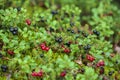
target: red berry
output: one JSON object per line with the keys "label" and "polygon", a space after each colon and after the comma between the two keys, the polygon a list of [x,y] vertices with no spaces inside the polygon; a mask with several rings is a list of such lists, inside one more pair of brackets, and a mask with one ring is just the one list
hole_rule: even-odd
{"label": "red berry", "polygon": [[100,65],[101,64],[97,63],[96,66],[99,67]]}
{"label": "red berry", "polygon": [[39,71],[41,72],[36,73],[38,72],[32,72],[32,74],[31,75],[35,77],[42,77],[43,75],[43,71]]}
{"label": "red berry", "polygon": [[31,76],[32,75],[33,76],[37,76],[39,74],[36,72],[32,72]]}
{"label": "red berry", "polygon": [[92,56],[87,54],[86,56],[87,60],[91,61],[92,62],[96,59]]}
{"label": "red berry", "polygon": [[46,42],[45,41],[42,43],[46,45]]}
{"label": "red berry", "polygon": [[60,46],[63,48],[65,48],[65,46],[63,45]]}
{"label": "red berry", "polygon": [[40,73],[39,71],[37,75],[40,77],[44,76],[43,75],[43,71],[40,71]]}
{"label": "red berry", "polygon": [[64,51],[66,53],[70,53],[71,51],[69,49],[65,48]]}
{"label": "red berry", "polygon": [[27,19],[26,21],[27,25],[31,25],[31,23],[30,19]]}
{"label": "red berry", "polygon": [[46,51],[50,51],[48,50],[51,48],[47,47],[45,49]]}
{"label": "red berry", "polygon": [[39,47],[45,47],[46,46],[45,43],[43,43],[39,45],[41,46]]}
{"label": "red berry", "polygon": [[50,48],[46,46],[46,45],[45,41],[44,43],[41,43],[40,46],[42,50],[50,51],[49,50]]}
{"label": "red berry", "polygon": [[66,72],[64,71],[62,72],[61,72],[60,76],[63,77],[67,76],[66,75]]}
{"label": "red berry", "polygon": [[100,60],[96,65],[98,67],[106,65],[105,64],[103,60]]}
{"label": "red berry", "polygon": [[42,46],[41,48],[42,50],[46,50],[46,46]]}
{"label": "red berry", "polygon": [[100,66],[104,66],[105,65],[103,60],[100,60],[99,62]]}
{"label": "red berry", "polygon": [[8,54],[13,55],[15,53],[13,51],[9,50],[7,52]]}

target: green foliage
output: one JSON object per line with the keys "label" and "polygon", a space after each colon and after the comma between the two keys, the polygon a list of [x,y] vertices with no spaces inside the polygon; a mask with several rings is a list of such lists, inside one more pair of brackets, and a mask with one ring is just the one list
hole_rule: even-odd
{"label": "green foliage", "polygon": [[[0,69],[0,76],[1,74],[0,80],[3,79],[9,78],[12,80],[41,80],[39,79],[48,80],[98,80],[102,80],[102,78],[106,77],[112,80],[116,78],[119,79],[120,62],[119,57],[120,59],[120,54],[114,51],[114,46],[119,42],[120,30],[119,25],[120,13],[119,6],[115,5],[115,2],[111,0],[74,0],[46,0],[42,1],[38,0],[0,0],[0,9],[1,7],[0,14],[0,66],[4,65],[3,64],[8,66],[8,70],[5,72]],[[103,74],[100,74],[100,67],[96,65],[102,60],[104,62],[104,66],[101,66],[105,69]],[[39,72],[41,69],[43,72],[43,76],[41,77],[30,75],[34,72]],[[17,34],[15,34],[11,31],[11,27],[13,28],[17,28]],[[87,56],[88,54],[94,57],[94,59],[92,62]],[[108,73],[113,70],[115,72],[110,76]],[[66,74],[61,76],[61,72],[66,72]],[[46,45],[44,50],[44,48],[42,44]],[[96,30],[97,34],[93,31]],[[45,49],[48,48],[48,50]],[[84,69],[84,71],[81,70]],[[5,75],[11,75],[10,76]]]}
{"label": "green foliage", "polygon": [[85,67],[85,73],[83,74],[78,74],[76,80],[88,80],[86,79],[92,80],[96,80],[98,76],[99,75],[95,73],[94,69],[93,69],[89,67]]}

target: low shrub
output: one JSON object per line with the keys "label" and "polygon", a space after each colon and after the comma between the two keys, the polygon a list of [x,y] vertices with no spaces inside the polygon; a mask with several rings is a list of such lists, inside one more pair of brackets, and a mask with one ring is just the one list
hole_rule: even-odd
{"label": "low shrub", "polygon": [[118,21],[120,19],[119,12],[120,14],[119,6],[115,5],[116,2],[109,0],[103,1],[105,0],[95,1],[97,0],[85,1],[79,1],[65,0],[67,1],[61,0],[60,1],[54,0],[51,1],[47,0],[43,1],[35,0],[23,0],[19,1],[15,0],[1,0],[0,21],[0,62],[1,70],[0,75],[1,73],[0,79],[15,80],[73,80],[119,80],[120,78],[119,73],[120,75],[120,54],[114,50],[114,46],[119,42],[119,27],[120,25]]}

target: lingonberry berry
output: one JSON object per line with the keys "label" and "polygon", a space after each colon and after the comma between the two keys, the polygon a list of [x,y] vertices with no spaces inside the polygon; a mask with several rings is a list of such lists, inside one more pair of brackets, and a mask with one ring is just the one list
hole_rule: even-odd
{"label": "lingonberry berry", "polygon": [[66,48],[64,48],[64,52],[66,53],[70,53],[71,52],[70,49]]}
{"label": "lingonberry berry", "polygon": [[26,20],[27,25],[31,25],[31,20],[29,19]]}
{"label": "lingonberry berry", "polygon": [[44,50],[49,51],[50,48],[46,46],[46,45],[45,41],[44,43],[40,44],[41,49]]}
{"label": "lingonberry berry", "polygon": [[39,74],[36,72],[32,72],[32,74],[31,75],[35,77],[36,76]]}
{"label": "lingonberry berry", "polygon": [[105,64],[103,60],[100,60],[96,65],[98,67],[106,65]]}
{"label": "lingonberry berry", "polygon": [[67,76],[66,75],[66,71],[62,71],[64,72],[61,72],[60,76],[63,77]]}
{"label": "lingonberry berry", "polygon": [[46,46],[42,46],[41,48],[42,50],[46,50]]}
{"label": "lingonberry berry", "polygon": [[86,56],[87,60],[91,61],[92,62],[96,59],[92,56],[88,54]]}
{"label": "lingonberry berry", "polygon": [[8,50],[7,52],[8,54],[13,55],[14,53],[12,50]]}
{"label": "lingonberry berry", "polygon": [[100,64],[97,63],[96,66],[99,67],[100,67]]}
{"label": "lingonberry berry", "polygon": [[47,44],[44,43],[40,44],[41,49],[42,47],[46,47],[46,45]]}
{"label": "lingonberry berry", "polygon": [[50,48],[49,47],[45,47],[45,50],[48,51],[49,51]]}
{"label": "lingonberry berry", "polygon": [[100,66],[104,66],[105,64],[103,60],[99,61]]}
{"label": "lingonberry berry", "polygon": [[40,71],[36,74],[40,77],[44,76],[43,75],[43,71]]}
{"label": "lingonberry berry", "polygon": [[43,75],[43,71],[38,71],[40,72],[32,72],[32,74],[31,75],[35,77],[42,77]]}
{"label": "lingonberry berry", "polygon": [[61,47],[64,48],[66,47],[62,44]]}

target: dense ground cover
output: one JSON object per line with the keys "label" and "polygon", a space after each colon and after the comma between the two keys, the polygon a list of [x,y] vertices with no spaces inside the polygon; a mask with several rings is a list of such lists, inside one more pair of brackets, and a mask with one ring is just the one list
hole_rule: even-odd
{"label": "dense ground cover", "polygon": [[120,80],[120,11],[119,0],[42,0],[0,0],[0,80],[89,80]]}

